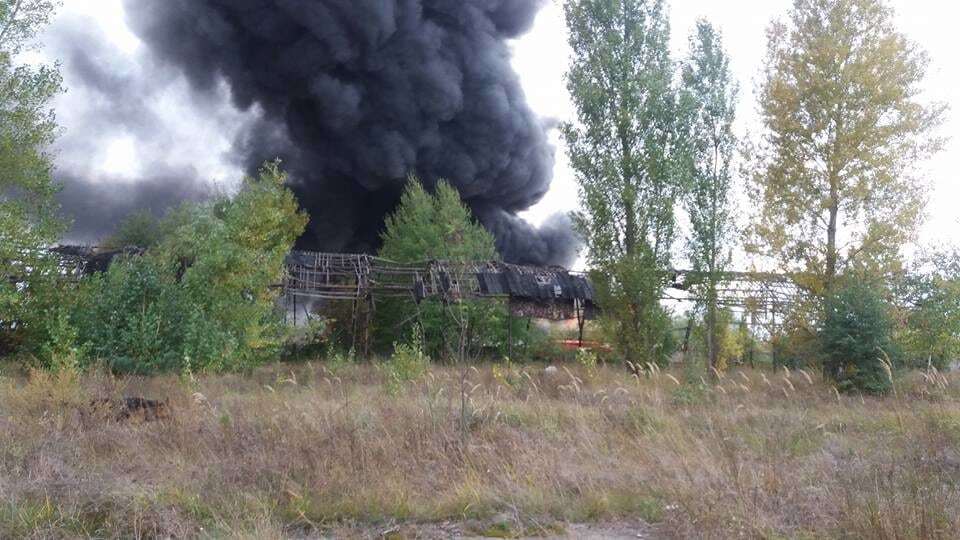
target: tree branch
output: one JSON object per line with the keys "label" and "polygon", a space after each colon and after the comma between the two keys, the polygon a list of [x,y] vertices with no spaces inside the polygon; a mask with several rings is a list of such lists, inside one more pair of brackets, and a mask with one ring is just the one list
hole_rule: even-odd
{"label": "tree branch", "polygon": [[22,0],[16,0],[16,2],[14,5],[9,18],[0,30],[0,44],[2,44],[4,38],[9,30],[13,25],[16,20],[17,15],[22,5]]}

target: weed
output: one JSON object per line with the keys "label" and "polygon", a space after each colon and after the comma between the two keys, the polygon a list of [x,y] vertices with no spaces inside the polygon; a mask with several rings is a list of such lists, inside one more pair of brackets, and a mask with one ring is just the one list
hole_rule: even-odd
{"label": "weed", "polygon": [[[339,362],[335,376],[304,362],[265,368],[245,376],[196,373],[188,381],[178,376],[117,378],[102,372],[84,374],[70,370],[9,373],[0,384],[0,537],[241,537],[327,536],[344,527],[352,536],[369,536],[423,522],[477,522],[476,533],[506,537],[558,534],[565,522],[645,519],[677,537],[856,538],[945,538],[960,527],[960,482],[956,470],[956,449],[960,441],[960,376],[950,373],[893,374],[897,396],[839,396],[818,373],[727,372],[719,380],[682,383],[676,372],[646,365],[637,377],[619,367],[573,363],[548,374],[520,365],[429,367],[414,339],[382,364]],[[171,401],[171,417],[162,422],[118,423],[84,413],[92,401],[128,395]],[[468,393],[468,438],[461,433],[460,387]]]}

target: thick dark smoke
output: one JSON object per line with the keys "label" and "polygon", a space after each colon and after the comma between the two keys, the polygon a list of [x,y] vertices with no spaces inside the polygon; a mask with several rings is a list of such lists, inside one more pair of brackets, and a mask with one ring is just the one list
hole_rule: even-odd
{"label": "thick dark smoke", "polygon": [[[225,80],[236,108],[257,113],[258,120],[242,131],[233,149],[248,169],[279,155],[291,173],[294,190],[313,219],[301,247],[335,250],[375,250],[384,215],[394,209],[408,173],[416,173],[429,187],[442,177],[449,180],[496,238],[506,260],[531,263],[571,263],[577,245],[566,220],[553,220],[537,231],[515,216],[541,199],[549,187],[554,155],[544,128],[527,105],[516,74],[511,69],[507,40],[528,30],[543,0],[124,0],[130,24],[160,62],[181,70],[198,95],[217,95]],[[114,89],[118,83],[93,73],[86,76]],[[171,74],[157,70],[154,83]]]}
{"label": "thick dark smoke", "polygon": [[96,181],[70,176],[60,177],[63,187],[59,195],[60,200],[67,210],[73,226],[64,242],[92,245],[110,235],[119,223],[137,211],[148,211],[159,217],[168,209],[186,201],[197,201],[206,199],[215,193],[214,188],[196,180],[196,171],[187,169],[160,172],[132,183],[128,179],[98,177]]}

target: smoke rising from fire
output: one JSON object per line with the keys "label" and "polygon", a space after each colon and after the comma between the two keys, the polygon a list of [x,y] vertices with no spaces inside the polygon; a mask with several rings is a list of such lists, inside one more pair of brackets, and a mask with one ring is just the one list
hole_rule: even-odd
{"label": "smoke rising from fire", "polygon": [[[528,30],[543,0],[124,0],[129,26],[147,46],[155,65],[136,82],[160,87],[184,76],[199,103],[224,95],[224,82],[233,107],[247,114],[233,141],[232,158],[248,171],[269,158],[280,157],[291,176],[291,186],[313,219],[300,247],[330,250],[374,250],[384,215],[394,209],[409,173],[417,174],[429,187],[442,178],[451,182],[484,225],[495,234],[501,254],[510,262],[571,264],[577,245],[567,219],[557,216],[536,230],[516,215],[544,197],[552,178],[553,152],[543,123],[531,111],[511,65],[507,40]],[[83,63],[85,85],[109,88],[138,86],[127,80],[116,81]]]}

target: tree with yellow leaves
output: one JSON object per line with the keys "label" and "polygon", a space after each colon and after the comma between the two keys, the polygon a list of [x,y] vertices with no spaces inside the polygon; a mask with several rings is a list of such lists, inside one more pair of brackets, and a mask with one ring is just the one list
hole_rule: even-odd
{"label": "tree with yellow leaves", "polygon": [[758,96],[764,135],[753,156],[752,186],[760,208],[753,230],[752,250],[775,258],[785,270],[806,272],[814,278],[805,284],[816,294],[829,293],[837,276],[850,269],[881,271],[897,263],[900,248],[913,237],[922,218],[926,191],[919,165],[942,147],[943,140],[934,133],[945,116],[946,106],[921,101],[921,87],[928,64],[928,56],[894,27],[892,10],[881,0],[796,0],[787,21],[771,25],[766,65]]}

